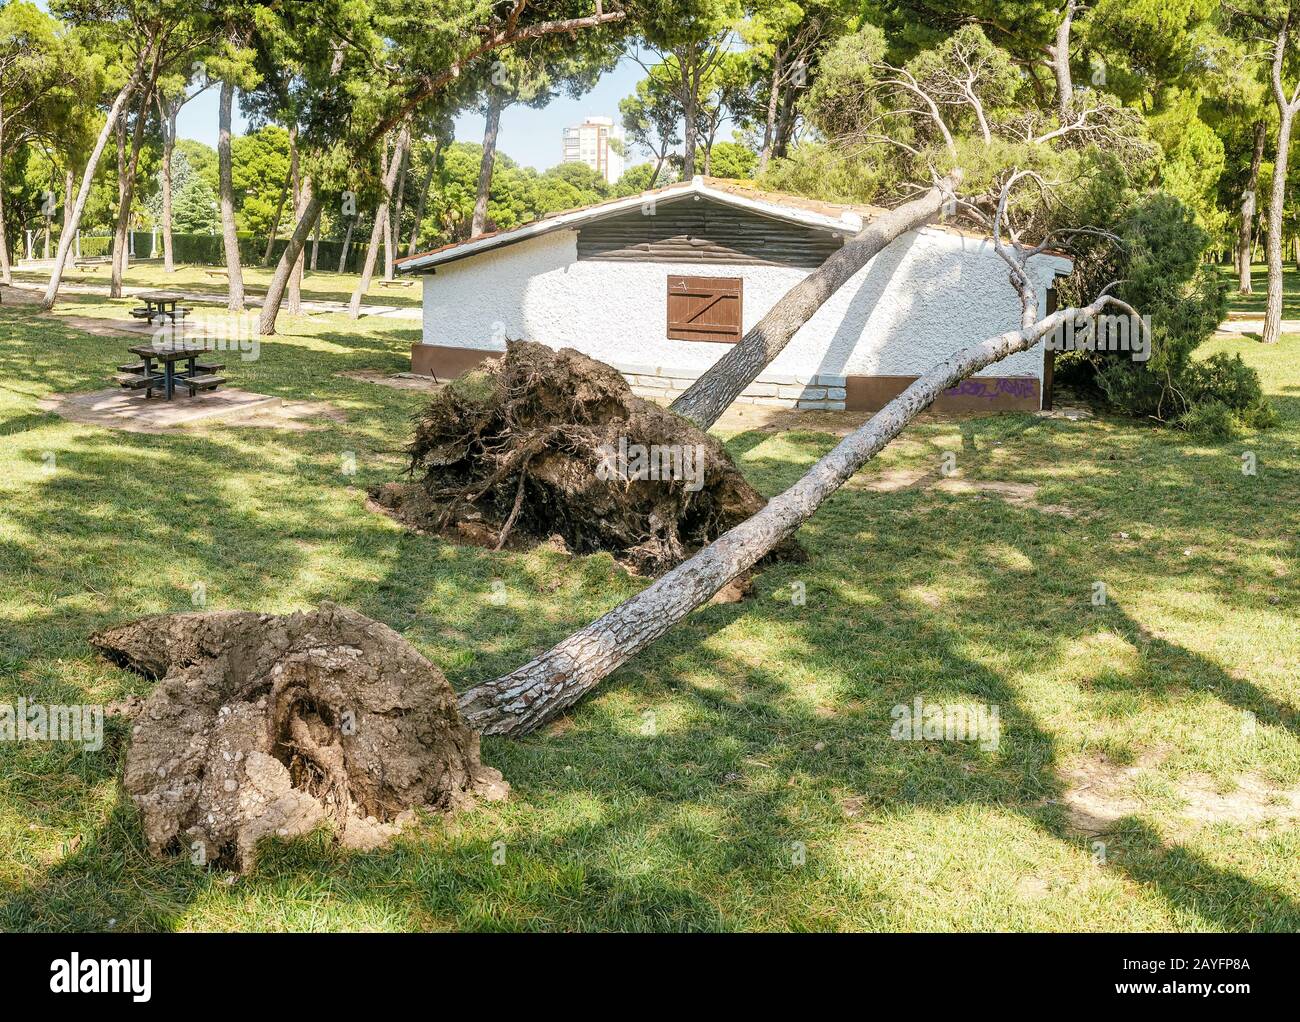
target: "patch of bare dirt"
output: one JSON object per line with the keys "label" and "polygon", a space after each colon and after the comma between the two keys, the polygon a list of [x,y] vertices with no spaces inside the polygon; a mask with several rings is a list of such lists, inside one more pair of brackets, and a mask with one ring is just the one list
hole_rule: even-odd
{"label": "patch of bare dirt", "polygon": [[432,377],[407,372],[393,374],[370,370],[343,371],[339,375],[351,379],[399,389],[433,392],[441,390],[449,382],[444,380],[440,381]]}
{"label": "patch of bare dirt", "polygon": [[[502,548],[509,542],[533,543],[558,534],[574,554],[608,551],[635,572],[655,576],[762,509],[766,501],[744,478],[719,441],[673,413],[634,395],[619,371],[569,348],[556,351],[540,344],[512,340],[505,355],[487,361],[437,394],[419,419],[409,451],[414,482],[377,487],[370,492],[372,501],[412,528],[445,535],[468,531],[467,541]],[[773,556],[801,558],[799,546],[788,540]]]}
{"label": "patch of bare dirt", "polygon": [[[1234,789],[1224,793],[1209,776],[1197,774],[1173,782],[1173,794],[1180,807],[1171,815],[1162,808],[1161,815],[1172,825],[1191,828],[1221,823],[1244,827],[1300,822],[1300,786],[1282,788],[1253,773],[1234,777]],[[1132,765],[1117,765],[1101,754],[1076,759],[1059,771],[1067,787],[1063,797],[1071,830],[1083,835],[1097,835],[1109,831],[1120,818],[1141,813],[1146,805],[1137,788],[1139,781],[1153,769],[1159,757],[1149,756]]]}
{"label": "patch of bare dirt", "polygon": [[981,497],[995,497],[1011,504],[1065,517],[1074,517],[1078,513],[1066,506],[1037,503],[1038,485],[1030,483],[967,478],[959,476],[944,477],[938,470],[895,468],[868,475],[856,477],[850,484],[854,488],[875,492],[896,492],[909,489],[923,489],[943,493]]}
{"label": "patch of bare dirt", "polygon": [[261,838],[295,838],[327,825],[345,848],[372,849],[391,839],[420,806],[449,812],[481,798],[500,799],[509,791],[499,772],[480,763],[478,735],[462,722],[452,689],[440,671],[388,627],[328,602],[313,612],[279,616],[237,611],[179,614],[148,618],[96,634],[90,644],[118,664],[160,680],[142,705],[118,707],[133,720],[133,738],[126,759],[124,785],[140,812],[148,847],[155,856],[184,853],[203,863],[250,870]]}

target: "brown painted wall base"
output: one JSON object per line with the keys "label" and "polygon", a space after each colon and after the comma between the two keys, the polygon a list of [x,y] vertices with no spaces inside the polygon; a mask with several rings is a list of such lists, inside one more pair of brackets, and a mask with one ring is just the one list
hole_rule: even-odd
{"label": "brown painted wall base", "polygon": [[441,380],[453,379],[472,369],[486,359],[501,353],[474,349],[417,343],[412,345],[412,373],[424,376],[432,375]]}
{"label": "brown painted wall base", "polygon": [[[1036,411],[1040,408],[1041,390],[1039,380],[1023,377],[972,377],[943,393],[932,406],[934,411],[960,413],[1017,410]],[[845,410],[874,412],[880,409],[919,377],[913,376],[847,376]]]}
{"label": "brown painted wall base", "polygon": [[[933,407],[934,411],[955,413],[990,412],[1014,410],[1035,411],[1040,408],[1041,386],[1037,379],[1018,377],[974,377],[942,394]],[[418,343],[412,346],[412,372],[424,376],[432,375],[441,380],[452,379],[470,370],[486,359],[500,353],[474,349]],[[916,380],[916,376],[882,376],[846,376],[845,409],[852,411],[876,412]]]}

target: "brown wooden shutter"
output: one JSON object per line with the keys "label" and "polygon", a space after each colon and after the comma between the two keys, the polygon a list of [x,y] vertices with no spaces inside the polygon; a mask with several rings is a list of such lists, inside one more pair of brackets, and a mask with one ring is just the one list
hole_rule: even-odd
{"label": "brown wooden shutter", "polygon": [[669,275],[668,280],[667,310],[668,316],[667,339],[737,343],[742,337],[743,305],[743,279],[737,278],[697,277]]}

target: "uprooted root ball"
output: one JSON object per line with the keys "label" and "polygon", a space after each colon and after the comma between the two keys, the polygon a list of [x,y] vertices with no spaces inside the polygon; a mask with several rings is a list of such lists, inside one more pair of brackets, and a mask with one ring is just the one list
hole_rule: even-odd
{"label": "uprooted root ball", "polygon": [[[571,349],[554,350],[533,342],[511,341],[506,353],[453,382],[435,397],[419,420],[409,448],[413,485],[390,484],[372,491],[372,498],[406,524],[419,529],[456,534],[500,548],[512,537],[542,540],[558,535],[575,554],[608,551],[637,572],[657,575],[763,508],[766,500],[746,481],[719,442],[686,420],[633,394],[618,370]],[[792,541],[777,552],[782,556],[799,556]]]}
{"label": "uprooted root ball", "polygon": [[250,870],[261,837],[299,837],[325,823],[345,847],[370,850],[391,838],[418,806],[451,811],[480,798],[502,798],[509,791],[499,772],[480,763],[478,736],[462,722],[453,691],[442,674],[394,631],[355,612],[327,603],[315,612],[278,616],[239,611],[175,614],[144,619],[94,635],[90,643],[118,664],[161,680],[134,716],[133,737],[126,761],[124,785],[140,811],[148,847],[155,856],[182,852],[201,863]]}

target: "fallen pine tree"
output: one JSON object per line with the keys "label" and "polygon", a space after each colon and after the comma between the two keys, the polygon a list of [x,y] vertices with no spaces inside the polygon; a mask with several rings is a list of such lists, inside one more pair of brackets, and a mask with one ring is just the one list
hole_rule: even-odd
{"label": "fallen pine tree", "polygon": [[1034,172],[1012,172],[1002,186],[996,212],[990,219],[995,247],[1006,263],[1021,306],[1021,326],[964,348],[926,372],[862,426],[847,436],[791,487],[768,501],[765,507],[617,607],[510,674],[474,687],[460,695],[460,708],[468,724],[489,735],[521,735],[530,732],[566,709],[730,582],[790,538],[829,497],[946,390],[980,370],[1040,342],[1068,324],[1092,321],[1111,305],[1137,319],[1134,309],[1104,291],[1089,306],[1065,308],[1039,320],[1037,294],[1027,270],[1029,260],[1046,249],[1048,240],[1031,249],[1022,245],[1013,230],[1009,246],[1003,239],[1009,195],[1021,180],[1045,184]]}

